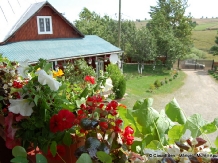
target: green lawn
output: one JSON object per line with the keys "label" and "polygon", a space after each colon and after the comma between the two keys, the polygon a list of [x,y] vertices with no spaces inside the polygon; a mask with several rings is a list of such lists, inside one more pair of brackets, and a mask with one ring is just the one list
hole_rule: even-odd
{"label": "green lawn", "polygon": [[[169,80],[173,76],[171,75],[172,71],[168,70],[165,70],[161,67],[157,67],[154,71],[152,66],[145,66],[145,69],[142,75],[137,74],[137,65],[124,65],[124,75],[126,76],[127,80],[127,86],[126,93],[129,94],[123,98],[120,102],[131,108],[138,99],[146,98],[151,97],[155,94],[167,94],[171,93],[179,88],[184,84],[184,80],[186,76],[184,72],[180,71],[178,71],[179,74],[177,78],[172,80],[170,83]],[[155,83],[154,82],[157,80],[161,81],[165,81],[165,77],[166,79],[167,77],[168,83],[164,85],[157,89],[155,89],[153,93],[148,92],[150,85]]]}

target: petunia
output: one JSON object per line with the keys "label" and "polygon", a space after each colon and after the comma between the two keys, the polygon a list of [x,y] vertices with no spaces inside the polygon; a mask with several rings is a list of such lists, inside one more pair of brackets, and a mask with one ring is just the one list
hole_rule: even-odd
{"label": "petunia", "polygon": [[23,116],[29,116],[33,113],[33,109],[32,108],[34,105],[35,104],[31,102],[31,103],[26,99],[9,99],[10,105],[8,108],[10,112],[11,111],[13,113],[17,114],[21,114]]}
{"label": "petunia", "polygon": [[51,76],[47,74],[44,70],[41,69],[39,70],[34,74],[37,74],[38,76],[38,82],[43,85],[47,85],[46,84],[50,87],[51,90],[56,91],[58,90],[61,85],[62,84],[57,81]]}
{"label": "petunia", "polygon": [[18,72],[18,74],[24,78],[28,78],[28,73],[29,67],[28,60],[23,61],[25,62],[19,62],[19,67],[17,68]]}

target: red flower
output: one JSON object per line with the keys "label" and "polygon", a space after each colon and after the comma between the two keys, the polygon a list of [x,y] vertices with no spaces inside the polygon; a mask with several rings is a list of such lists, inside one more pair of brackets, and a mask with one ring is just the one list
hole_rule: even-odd
{"label": "red flower", "polygon": [[117,110],[118,103],[116,101],[112,101],[107,105],[106,109],[110,114],[114,116],[118,114],[116,110]]}
{"label": "red flower", "polygon": [[72,127],[75,120],[75,115],[71,112],[69,110],[63,109],[64,110],[60,110],[58,114],[59,124],[58,122],[58,127],[60,131],[62,131],[66,129],[68,129]]}
{"label": "red flower", "polygon": [[84,80],[92,84],[95,84],[95,78],[92,76],[85,76]]}
{"label": "red flower", "polygon": [[106,122],[102,122],[104,121],[100,122],[99,123],[100,128],[104,131],[108,129],[108,123]]}
{"label": "red flower", "polygon": [[53,115],[50,120],[50,128],[51,132],[55,133],[59,131],[58,124],[60,120],[59,119],[58,115],[56,114],[57,115]]}
{"label": "red flower", "polygon": [[58,155],[57,153],[53,158],[53,156],[49,148],[49,151],[48,149],[47,157],[53,160],[61,160],[60,156],[63,157],[64,156],[66,152],[65,151],[65,147],[61,145],[58,145],[57,147],[57,151]]}
{"label": "red flower", "polygon": [[116,119],[115,122],[116,126],[120,126],[123,122],[124,121],[120,119]]}
{"label": "red flower", "polygon": [[23,85],[19,82],[17,81],[13,81],[13,87],[16,88],[22,88]]}
{"label": "red flower", "polygon": [[62,110],[60,110],[59,113],[51,117],[50,122],[50,128],[51,132],[55,132],[54,133],[59,131],[63,131],[63,130],[71,128],[73,126],[76,119],[74,114],[68,110],[64,109]]}
{"label": "red flower", "polygon": [[127,126],[124,131],[122,140],[124,141],[122,142],[126,142],[127,145],[131,145],[133,143],[134,137],[132,134],[134,133],[134,130],[129,126]]}
{"label": "red flower", "polygon": [[121,128],[120,130],[119,126],[114,126],[114,132],[119,133],[121,132]]}

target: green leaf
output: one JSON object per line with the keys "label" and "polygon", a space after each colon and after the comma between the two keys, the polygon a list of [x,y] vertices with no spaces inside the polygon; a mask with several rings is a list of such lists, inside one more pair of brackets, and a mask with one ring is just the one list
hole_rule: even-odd
{"label": "green leaf", "polygon": [[34,100],[36,107],[37,105],[37,104],[39,97],[38,95],[35,95]]}
{"label": "green leaf", "polygon": [[180,124],[185,124],[186,120],[185,116],[182,111],[182,110],[177,102],[175,98],[172,101],[166,105],[165,110],[167,116],[174,122],[178,122]]}
{"label": "green leaf", "polygon": [[4,99],[4,97],[2,96],[0,96],[0,101]]}
{"label": "green leaf", "polygon": [[17,157],[16,157],[10,160],[11,163],[28,163],[29,161],[28,162],[27,158],[19,156]]}
{"label": "green leaf", "polygon": [[56,141],[52,141],[50,148],[51,154],[52,152],[52,154],[54,158],[57,152],[57,145]]}
{"label": "green leaf", "polygon": [[151,107],[152,103],[153,100],[149,98],[150,99],[146,99],[143,101],[137,101],[135,105],[134,106],[134,110],[135,110],[132,114],[136,119],[138,123],[138,124],[142,126],[142,132],[145,136],[148,133],[153,132],[151,131],[155,128],[154,123],[157,119],[159,117],[159,113]]}
{"label": "green leaf", "polygon": [[135,112],[133,110],[127,109],[126,112],[126,117],[130,123],[131,123],[135,126],[134,127],[136,130],[134,134],[135,135],[140,135],[140,132],[138,128],[138,125],[134,118],[132,114],[132,112]]}
{"label": "green leaf", "polygon": [[49,71],[52,66],[52,63],[46,63],[43,69],[47,72],[48,71]]}
{"label": "green leaf", "polygon": [[179,140],[183,134],[183,130],[184,126],[182,125],[176,125],[172,127],[168,132],[169,144],[173,144],[176,142],[174,141],[179,141]]}
{"label": "green leaf", "polygon": [[47,161],[46,157],[45,157],[41,154],[36,154],[36,163],[47,163]]}
{"label": "green leaf", "polygon": [[81,104],[85,104],[86,100],[83,96],[81,99],[77,100],[76,99],[76,104],[79,109],[81,105]]}
{"label": "green leaf", "polygon": [[103,163],[112,163],[112,157],[106,153],[102,151],[99,151],[96,153],[99,160]]}
{"label": "green leaf", "polygon": [[207,124],[201,127],[201,129],[202,133],[209,134],[215,132],[217,130],[217,126],[213,123],[215,122],[210,122],[212,123],[207,123]]}
{"label": "green leaf", "polygon": [[201,129],[201,127],[205,125],[206,123],[206,122],[202,117],[200,114],[195,114],[191,116],[187,119],[187,120],[184,126],[183,132],[185,132],[187,128],[188,129],[191,131],[191,135],[194,139],[195,138],[201,135],[202,134]]}
{"label": "green leaf", "polygon": [[80,98],[83,98],[81,97],[86,98],[89,92],[89,89],[86,87],[80,95]]}
{"label": "green leaf", "polygon": [[217,136],[214,143],[218,149],[218,136]]}
{"label": "green leaf", "polygon": [[160,142],[158,140],[154,140],[152,141],[148,144],[146,148],[148,148],[156,150],[161,148],[162,147]]}
{"label": "green leaf", "polygon": [[15,157],[20,157],[18,156],[23,157],[27,157],[27,153],[25,149],[23,147],[19,146],[15,146],[12,150],[12,155]]}
{"label": "green leaf", "polygon": [[64,138],[63,139],[63,143],[68,146],[70,146],[72,142],[72,140],[70,132],[65,132]]}
{"label": "green leaf", "polygon": [[90,158],[89,154],[85,153],[83,153],[76,162],[77,163],[92,163],[91,156]]}

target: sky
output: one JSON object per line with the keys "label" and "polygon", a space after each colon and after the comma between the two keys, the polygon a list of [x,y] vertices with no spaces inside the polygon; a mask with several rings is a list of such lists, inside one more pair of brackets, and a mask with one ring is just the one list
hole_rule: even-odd
{"label": "sky", "polygon": [[[119,0],[47,0],[50,4],[54,6],[59,12],[64,13],[64,15],[69,21],[73,23],[74,21],[79,19],[79,14],[85,6],[91,11],[95,12],[101,16],[107,15],[112,18],[118,20],[119,10]],[[43,0],[0,0],[0,37],[11,25],[15,23],[20,16],[27,8],[31,3],[39,2]],[[157,0],[121,0],[121,15],[122,19],[134,20],[138,19],[142,20],[146,19],[150,19],[149,13],[150,9],[150,6],[157,6]],[[187,15],[190,11],[193,18],[201,18],[202,16],[205,18],[218,17],[218,13],[217,8],[218,4],[218,0],[188,0],[189,7],[185,10]]]}

